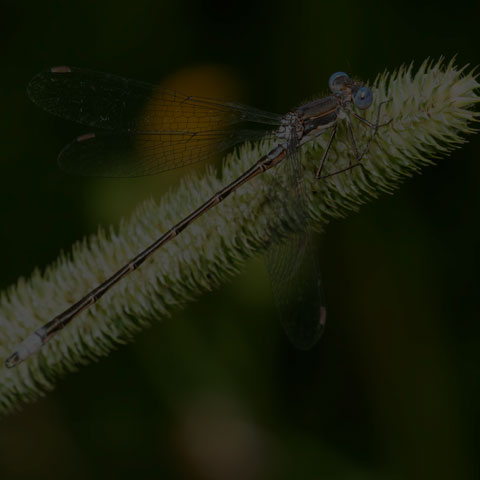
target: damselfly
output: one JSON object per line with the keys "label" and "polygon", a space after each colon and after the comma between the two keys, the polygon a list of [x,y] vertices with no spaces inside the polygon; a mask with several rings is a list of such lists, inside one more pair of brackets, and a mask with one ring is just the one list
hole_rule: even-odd
{"label": "damselfly", "polygon": [[[135,270],[157,250],[178,235],[193,222],[245,183],[287,159],[291,178],[282,195],[282,204],[293,213],[296,233],[277,247],[273,246],[268,256],[274,295],[281,310],[281,320],[288,336],[297,347],[307,349],[318,341],[325,327],[326,313],[319,274],[311,255],[308,237],[308,217],[302,191],[302,174],[297,152],[301,146],[330,129],[330,136],[315,175],[321,180],[324,165],[341,119],[346,122],[355,162],[347,168],[340,169],[336,174],[359,165],[379,127],[380,102],[375,123],[369,122],[353,109],[365,110],[372,105],[373,97],[371,89],[342,72],[335,73],[329,78],[330,95],[307,103],[282,116],[242,105],[186,95],[152,85],[107,74],[69,67],[57,67],[36,75],[29,85],[29,94],[33,101],[48,112],[101,131],[80,136],[60,152],[59,163],[63,169],[76,174],[112,177],[129,177],[155,174],[208,159],[246,140],[256,140],[267,134],[274,135],[275,146],[242,174],[193,211],[125,265],[78,301],[26,338],[6,361],[6,367],[13,367],[35,353],[51,338],[68,324],[81,312],[96,302],[119,281]],[[357,148],[351,124],[351,116],[373,130],[369,142],[361,151]],[[234,129],[240,124],[255,124],[255,129]]]}

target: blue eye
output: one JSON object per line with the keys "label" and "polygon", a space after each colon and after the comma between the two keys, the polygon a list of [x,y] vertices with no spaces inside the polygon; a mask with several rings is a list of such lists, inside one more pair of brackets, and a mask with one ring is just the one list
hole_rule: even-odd
{"label": "blue eye", "polygon": [[349,80],[349,76],[346,73],[342,72],[337,72],[333,74],[332,74],[329,79],[329,86],[330,90],[334,93],[340,92],[344,86],[347,80]]}
{"label": "blue eye", "polygon": [[372,104],[373,98],[373,94],[370,88],[363,86],[358,89],[354,97],[354,105],[360,109],[367,109]]}

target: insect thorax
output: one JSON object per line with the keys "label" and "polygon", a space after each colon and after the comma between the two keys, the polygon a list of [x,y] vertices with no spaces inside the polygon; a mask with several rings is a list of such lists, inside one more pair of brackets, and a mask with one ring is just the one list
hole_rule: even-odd
{"label": "insect thorax", "polygon": [[278,139],[285,140],[289,140],[295,137],[297,141],[302,139],[304,130],[303,123],[300,117],[297,113],[293,112],[288,112],[281,120],[280,126],[277,131],[276,135]]}

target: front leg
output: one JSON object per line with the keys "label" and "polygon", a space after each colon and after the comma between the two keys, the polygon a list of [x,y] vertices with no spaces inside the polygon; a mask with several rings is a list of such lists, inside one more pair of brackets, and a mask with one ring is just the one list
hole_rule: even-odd
{"label": "front leg", "polygon": [[334,125],[329,139],[323,155],[319,166],[316,173],[316,178],[318,179],[322,178],[321,175],[322,170],[327,157],[337,130],[337,125]]}
{"label": "front leg", "polygon": [[372,134],[360,157],[359,162],[365,156],[368,151],[373,140],[376,135],[379,128],[386,126],[392,122],[392,118],[386,122],[382,124],[379,123],[382,105],[387,103],[391,100],[387,100],[379,103],[377,112],[377,116],[375,124],[373,124],[364,119],[354,112],[351,112],[354,116],[356,118],[373,129]]}
{"label": "front leg", "polygon": [[361,122],[374,130],[373,136],[374,136],[380,127],[386,126],[392,122],[392,118],[386,122],[382,124],[379,124],[379,122],[381,111],[382,105],[386,104],[386,103],[390,102],[390,100],[386,100],[379,103],[377,111],[377,116],[375,124],[372,123],[362,117],[355,112],[349,109],[349,113],[351,114]]}
{"label": "front leg", "polygon": [[326,158],[326,154],[327,154],[336,131],[336,126],[335,126],[324,154],[322,158],[321,164],[317,173],[316,177],[318,180],[327,178],[331,176],[351,170],[356,167],[362,165],[361,161],[365,152],[359,154],[355,139],[351,125],[350,119],[346,116],[345,120],[347,124],[347,128],[348,134],[352,147],[356,161],[353,165],[349,159],[349,166],[327,175],[321,176],[320,173]]}
{"label": "front leg", "polygon": [[350,138],[356,161],[354,164],[349,164],[349,166],[327,175],[323,176],[320,175],[322,169],[329,149],[336,132],[336,126],[335,126],[326,148],[325,152],[322,158],[321,163],[316,175],[316,179],[324,179],[334,175],[348,171],[358,166],[362,166],[361,161],[368,151],[371,143],[376,134],[378,129],[391,123],[392,119],[382,124],[379,123],[382,105],[387,103],[391,100],[387,100],[379,103],[377,114],[376,122],[372,123],[362,117],[348,108],[348,113],[352,115],[364,124],[373,129],[373,132],[366,146],[360,154],[358,151],[348,115],[346,118],[348,134]]}

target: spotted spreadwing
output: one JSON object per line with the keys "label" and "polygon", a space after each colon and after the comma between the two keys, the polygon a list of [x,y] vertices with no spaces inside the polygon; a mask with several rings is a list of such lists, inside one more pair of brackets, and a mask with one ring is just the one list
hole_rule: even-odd
{"label": "spotted spreadwing", "polygon": [[[283,188],[284,192],[273,194],[281,209],[287,210],[295,226],[293,234],[272,244],[267,252],[267,261],[275,301],[279,307],[281,321],[288,337],[299,348],[308,349],[316,343],[325,329],[326,311],[322,288],[309,236],[309,226],[299,154],[301,146],[330,130],[330,137],[315,173],[318,180],[333,174],[321,176],[340,121],[345,121],[354,160],[349,166],[332,173],[337,174],[359,165],[379,127],[381,101],[374,124],[355,111],[368,109],[374,100],[371,89],[342,72],[334,73],[329,79],[330,95],[307,103],[284,115],[274,114],[243,105],[190,96],[149,84],[102,73],[71,67],[55,67],[39,74],[29,84],[29,95],[36,104],[50,113],[95,129],[95,133],[81,135],[63,149],[59,156],[59,164],[65,171],[77,174],[105,177],[132,177],[156,174],[209,159],[247,140],[257,140],[271,135],[275,145],[242,174],[177,223],[115,273],[76,302],[25,339],[6,361],[6,367],[13,367],[35,353],[79,314],[97,301],[118,282],[142,265],[153,253],[178,235],[193,222],[248,181],[285,161],[288,165],[289,180],[278,187],[272,181],[272,190]],[[370,140],[360,150],[356,145],[351,120],[355,118],[371,130]]]}

